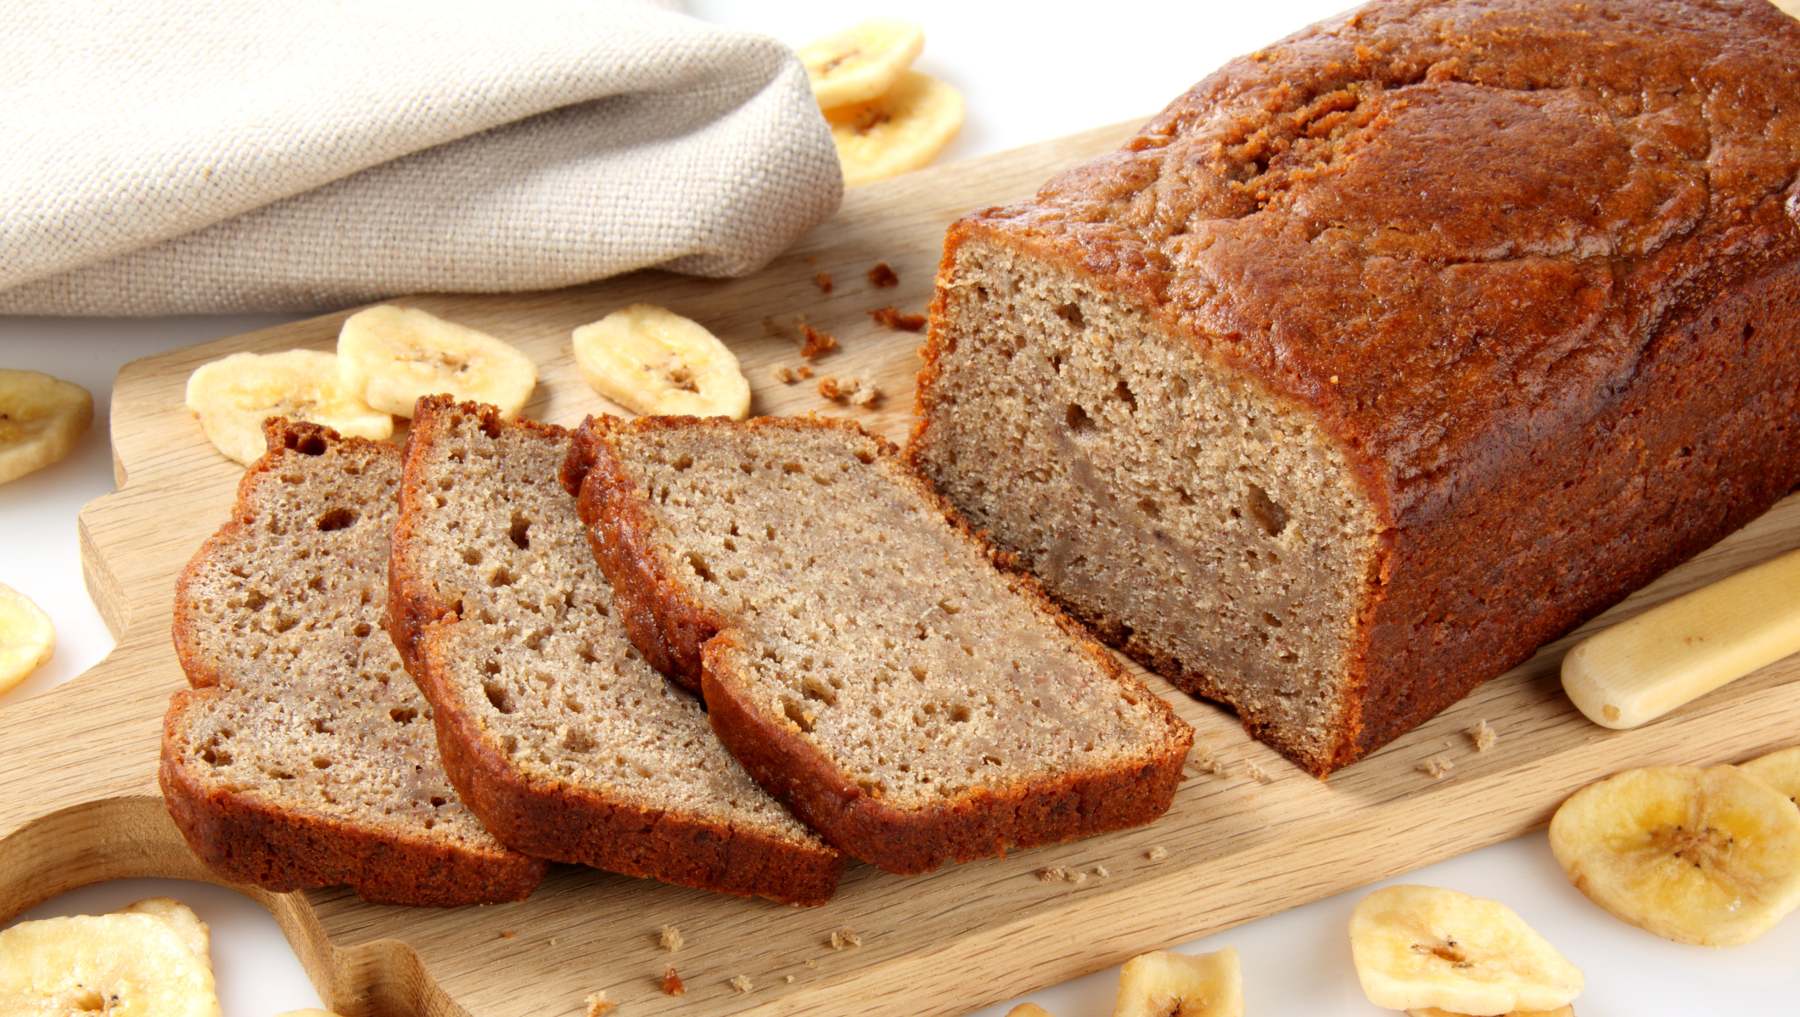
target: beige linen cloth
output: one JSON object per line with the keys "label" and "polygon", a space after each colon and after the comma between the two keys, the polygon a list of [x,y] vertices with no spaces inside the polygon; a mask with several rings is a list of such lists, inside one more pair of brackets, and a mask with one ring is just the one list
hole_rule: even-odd
{"label": "beige linen cloth", "polygon": [[264,0],[10,0],[0,35],[0,313],[131,315],[336,307],[401,292],[548,289],[653,265],[713,277],[753,271],[836,208],[843,190],[832,143],[796,59],[776,42],[628,0],[394,0],[271,2]]}

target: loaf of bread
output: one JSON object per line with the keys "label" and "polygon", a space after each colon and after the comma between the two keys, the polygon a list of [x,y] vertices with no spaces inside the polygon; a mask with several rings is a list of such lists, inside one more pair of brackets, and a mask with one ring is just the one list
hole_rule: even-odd
{"label": "loaf of bread", "polygon": [[428,706],[406,675],[380,623],[386,599],[386,564],[401,462],[397,446],[340,436],[318,425],[272,421],[265,426],[270,451],[244,474],[231,520],[203,545],[179,578],[174,605],[174,645],[192,688],[176,693],[166,718],[159,773],[168,810],[196,855],[229,879],[278,891],[343,884],[373,902],[442,906],[521,899],[539,882],[545,864],[501,846],[460,802],[440,764]]}
{"label": "loaf of bread", "polygon": [[1054,179],[1031,201],[975,212],[948,232],[921,379],[912,460],[973,524],[1020,558],[1060,601],[1114,643],[1187,690],[1234,706],[1250,731],[1320,775],[1375,750],[1622,596],[1767,509],[1800,479],[1800,25],[1763,0],[1396,0],[1368,5],[1223,67],[1155,117],[1119,151]]}
{"label": "loaf of bread", "polygon": [[713,735],[701,704],[650,667],[625,637],[610,589],[586,542],[573,499],[557,479],[571,444],[569,432],[547,424],[503,421],[497,408],[435,396],[419,400],[407,442],[390,571],[389,628],[407,666],[432,705],[445,767],[470,808],[503,843],[532,855],[717,891],[810,905],[832,895],[842,859],[757,786]]}
{"label": "loaf of bread", "polygon": [[901,873],[1146,822],[1168,809],[1193,735],[1187,725],[1022,578],[994,569],[986,546],[961,526],[886,443],[844,423],[764,418],[741,424],[717,418],[588,419],[564,473],[633,640],[652,662],[699,685],[718,736],[758,782],[843,852]]}

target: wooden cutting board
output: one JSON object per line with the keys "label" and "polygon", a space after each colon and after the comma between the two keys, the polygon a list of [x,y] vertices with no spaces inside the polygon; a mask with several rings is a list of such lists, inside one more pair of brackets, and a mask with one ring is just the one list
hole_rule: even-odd
{"label": "wooden cutting board", "polygon": [[[1771,666],[1640,731],[1612,733],[1585,722],[1560,694],[1556,674],[1565,639],[1369,759],[1321,784],[1244,736],[1232,716],[1151,681],[1199,731],[1197,755],[1215,753],[1224,773],[1193,772],[1169,814],[1150,827],[905,879],[853,866],[832,903],[809,911],[726,898],[588,870],[558,868],[528,902],[454,911],[369,906],[340,891],[254,896],[272,909],[325,998],[343,1014],[553,1017],[583,1013],[585,996],[603,990],[630,1017],[739,1013],[954,1014],[1535,829],[1573,788],[1620,768],[1655,762],[1705,763],[1746,758],[1800,737],[1800,659]],[[154,779],[161,717],[170,693],[184,685],[169,642],[174,574],[226,514],[240,470],[210,449],[182,404],[183,382],[196,365],[232,351],[332,346],[340,313],[128,364],[115,386],[111,423],[120,490],[89,505],[79,519],[88,584],[119,644],[94,670],[45,695],[0,706],[0,919],[77,885],[127,875],[207,879],[166,818]],[[1026,194],[1055,168],[1114,146],[1129,130],[1119,126],[853,191],[840,214],[776,263],[747,280],[705,281],[648,273],[572,290],[518,295],[421,297],[408,302],[511,340],[535,356],[544,378],[527,414],[567,425],[607,406],[578,380],[567,346],[570,330],[632,300],[657,301],[709,325],[741,354],[761,414],[828,410],[901,438],[908,429],[918,336],[876,327],[865,311],[883,305],[924,309],[944,225],[964,210]],[[1791,497],[1758,521],[1655,583],[1588,628],[1608,624],[1682,591],[1800,545],[1800,497]],[[780,385],[771,369],[799,363],[793,339],[766,334],[800,312],[843,344],[817,365],[822,374],[871,376],[885,395],[870,412],[825,404],[812,384]],[[898,269],[899,287],[874,290],[863,275],[878,260]],[[1477,755],[1464,731],[1485,718],[1499,744]],[[684,998],[662,996],[657,983],[670,963],[687,983]],[[659,926],[677,925],[687,944],[671,956],[655,943]],[[1035,873],[1052,866],[1109,874],[1044,882]],[[1427,777],[1419,764],[1439,755],[1455,764],[1447,779]],[[833,951],[829,933],[848,927],[863,945]],[[817,271],[834,277],[829,296],[814,285]],[[727,983],[739,974],[754,984],[746,994]]]}

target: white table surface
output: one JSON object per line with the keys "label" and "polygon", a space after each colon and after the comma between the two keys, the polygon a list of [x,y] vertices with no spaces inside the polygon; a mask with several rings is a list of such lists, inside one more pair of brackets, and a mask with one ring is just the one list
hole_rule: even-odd
{"label": "white table surface", "polygon": [[[955,83],[968,97],[969,123],[944,158],[976,156],[1148,114],[1217,65],[1342,7],[1342,0],[1298,0],[1170,5],[1121,0],[1086,5],[949,3],[920,0],[892,7],[845,0],[779,4],[712,1],[692,5],[703,18],[761,30],[795,45],[868,14],[904,13],[925,26],[929,40],[919,68]],[[81,580],[75,517],[80,505],[112,488],[106,414],[111,380],[120,365],[135,357],[288,320],[282,315],[137,320],[0,318],[0,366],[40,369],[71,379],[94,392],[97,423],[76,454],[61,464],[0,489],[0,580],[27,593],[53,617],[60,643],[51,663],[0,702],[0,724],[7,704],[67,680],[98,661],[113,644]],[[1587,989],[1577,1007],[1583,1017],[1710,1014],[1793,1015],[1800,1013],[1800,915],[1748,947],[1716,951],[1667,943],[1615,920],[1587,902],[1563,880],[1540,832],[1420,870],[1400,881],[1447,886],[1508,902],[1586,972]],[[1383,1013],[1364,1001],[1354,976],[1344,929],[1359,890],[1178,947],[1191,952],[1234,946],[1243,959],[1248,1014],[1366,1017]],[[206,884],[134,879],[88,887],[47,902],[25,917],[103,911],[149,895],[172,895],[190,903],[213,928],[215,965],[226,1017],[259,1017],[320,1002],[272,919],[244,896]],[[1117,971],[1107,970],[1030,996],[1060,1017],[1099,1017],[1110,1012]],[[980,1017],[1000,1017],[1003,1005],[979,1011]],[[7,758],[0,766],[46,765]],[[1178,946],[1145,941],[1144,950]]]}

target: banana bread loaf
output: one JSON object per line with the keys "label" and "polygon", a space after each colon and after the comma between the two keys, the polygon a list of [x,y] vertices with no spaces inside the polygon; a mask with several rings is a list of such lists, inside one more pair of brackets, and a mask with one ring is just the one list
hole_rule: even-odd
{"label": "banana bread loaf", "polygon": [[264,427],[270,451],[244,473],[232,519],[204,544],[180,576],[175,594],[173,636],[178,657],[192,687],[175,693],[164,726],[159,777],[168,809],[195,854],[226,877],[277,891],[344,884],[372,902],[443,906],[522,899],[539,883],[545,863],[508,849],[489,834],[459,799],[440,765],[430,708],[403,671],[394,647],[380,626],[386,595],[385,571],[401,466],[397,446],[344,437],[316,424],[271,420]]}
{"label": "banana bread loaf", "polygon": [[648,659],[700,685],[717,735],[757,781],[843,852],[893,872],[922,872],[943,864],[1147,822],[1168,809],[1193,735],[1188,726],[1022,578],[994,569],[985,545],[947,517],[949,509],[900,463],[893,447],[849,424],[764,417],[744,424],[713,418],[588,419],[579,432],[563,478],[574,491],[596,556],[612,583],[626,629]]}
{"label": "banana bread loaf", "polygon": [[1371,4],[1230,64],[1177,100],[1116,153],[1056,177],[1032,201],[973,213],[947,234],[909,455],[944,495],[1108,639],[1190,691],[1231,704],[1252,732],[1321,776],[1373,751],[1641,584],[1758,515],[1800,482],[1800,26],[1763,0],[1399,0]]}
{"label": "banana bread loaf", "polygon": [[407,441],[390,569],[388,626],[407,668],[431,702],[446,770],[470,808],[502,842],[528,854],[706,889],[802,904],[822,904],[834,889],[843,861],[755,783],[713,735],[699,700],[671,684],[630,647],[611,591],[586,542],[573,499],[557,479],[572,438],[563,428],[527,421],[505,422],[496,407],[433,396],[419,400]]}

